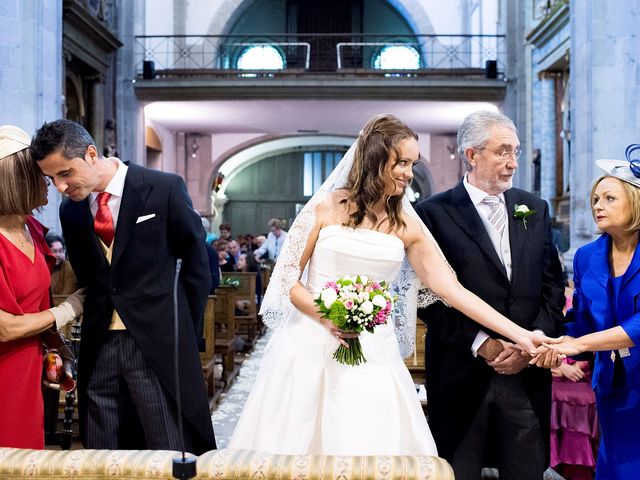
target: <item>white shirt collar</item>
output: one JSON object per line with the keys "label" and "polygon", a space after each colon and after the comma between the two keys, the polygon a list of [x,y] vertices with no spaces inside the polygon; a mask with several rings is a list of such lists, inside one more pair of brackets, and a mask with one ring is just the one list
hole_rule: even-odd
{"label": "white shirt collar", "polygon": [[[473,185],[468,182],[467,174],[465,174],[463,178],[463,184],[474,206],[478,207],[478,205],[482,203],[485,198],[490,194]],[[506,204],[503,191],[497,195],[501,200],[503,204]]]}
{"label": "white shirt collar", "polygon": [[[117,169],[114,175],[106,187],[104,191],[112,195],[120,198],[122,197],[125,183],[125,179],[128,168],[128,166],[118,159],[114,157],[113,159],[117,164]],[[100,192],[91,192],[91,203],[96,201],[97,197]]]}

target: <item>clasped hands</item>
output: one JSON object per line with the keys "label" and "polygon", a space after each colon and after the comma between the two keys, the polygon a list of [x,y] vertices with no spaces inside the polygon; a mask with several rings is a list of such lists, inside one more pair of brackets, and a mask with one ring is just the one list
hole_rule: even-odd
{"label": "clasped hands", "polygon": [[509,375],[516,374],[528,366],[536,366],[542,368],[558,368],[566,356],[579,353],[572,344],[573,338],[567,337],[551,338],[538,331],[526,333],[524,338],[517,343],[513,343],[504,340],[490,338],[478,349],[478,354],[483,357],[488,365],[500,374]]}

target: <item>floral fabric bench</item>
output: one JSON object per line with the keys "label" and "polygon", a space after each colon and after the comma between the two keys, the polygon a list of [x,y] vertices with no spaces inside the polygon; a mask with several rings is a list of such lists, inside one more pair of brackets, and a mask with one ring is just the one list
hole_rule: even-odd
{"label": "floral fabric bench", "polygon": [[[222,449],[205,453],[197,459],[197,479],[260,479],[297,480],[311,479],[318,480],[348,479],[371,480],[454,480],[453,472],[446,461],[437,457],[421,456],[387,456],[353,457],[275,455],[254,451]],[[85,480],[108,479],[172,479],[172,459],[180,456],[179,452],[142,450],[72,450],[64,451],[0,448],[0,479],[81,479]]]}

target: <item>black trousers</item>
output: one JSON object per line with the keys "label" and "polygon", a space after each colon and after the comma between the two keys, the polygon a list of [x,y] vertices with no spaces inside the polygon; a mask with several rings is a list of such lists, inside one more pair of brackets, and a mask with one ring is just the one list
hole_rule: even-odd
{"label": "black trousers", "polygon": [[487,433],[490,429],[497,443],[491,447],[498,452],[498,468],[500,480],[542,480],[545,468],[545,448],[536,414],[518,376],[514,375],[500,375],[496,373],[492,378],[488,389],[477,415],[454,455],[451,463],[457,480],[480,480],[485,444],[488,438]]}

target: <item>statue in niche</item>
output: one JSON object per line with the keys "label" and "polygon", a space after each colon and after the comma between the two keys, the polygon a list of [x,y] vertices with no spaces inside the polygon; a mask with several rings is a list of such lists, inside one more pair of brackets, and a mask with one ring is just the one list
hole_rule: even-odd
{"label": "statue in niche", "polygon": [[110,119],[105,122],[104,133],[104,156],[109,157],[118,156],[117,150],[116,127],[116,123],[114,119]]}

